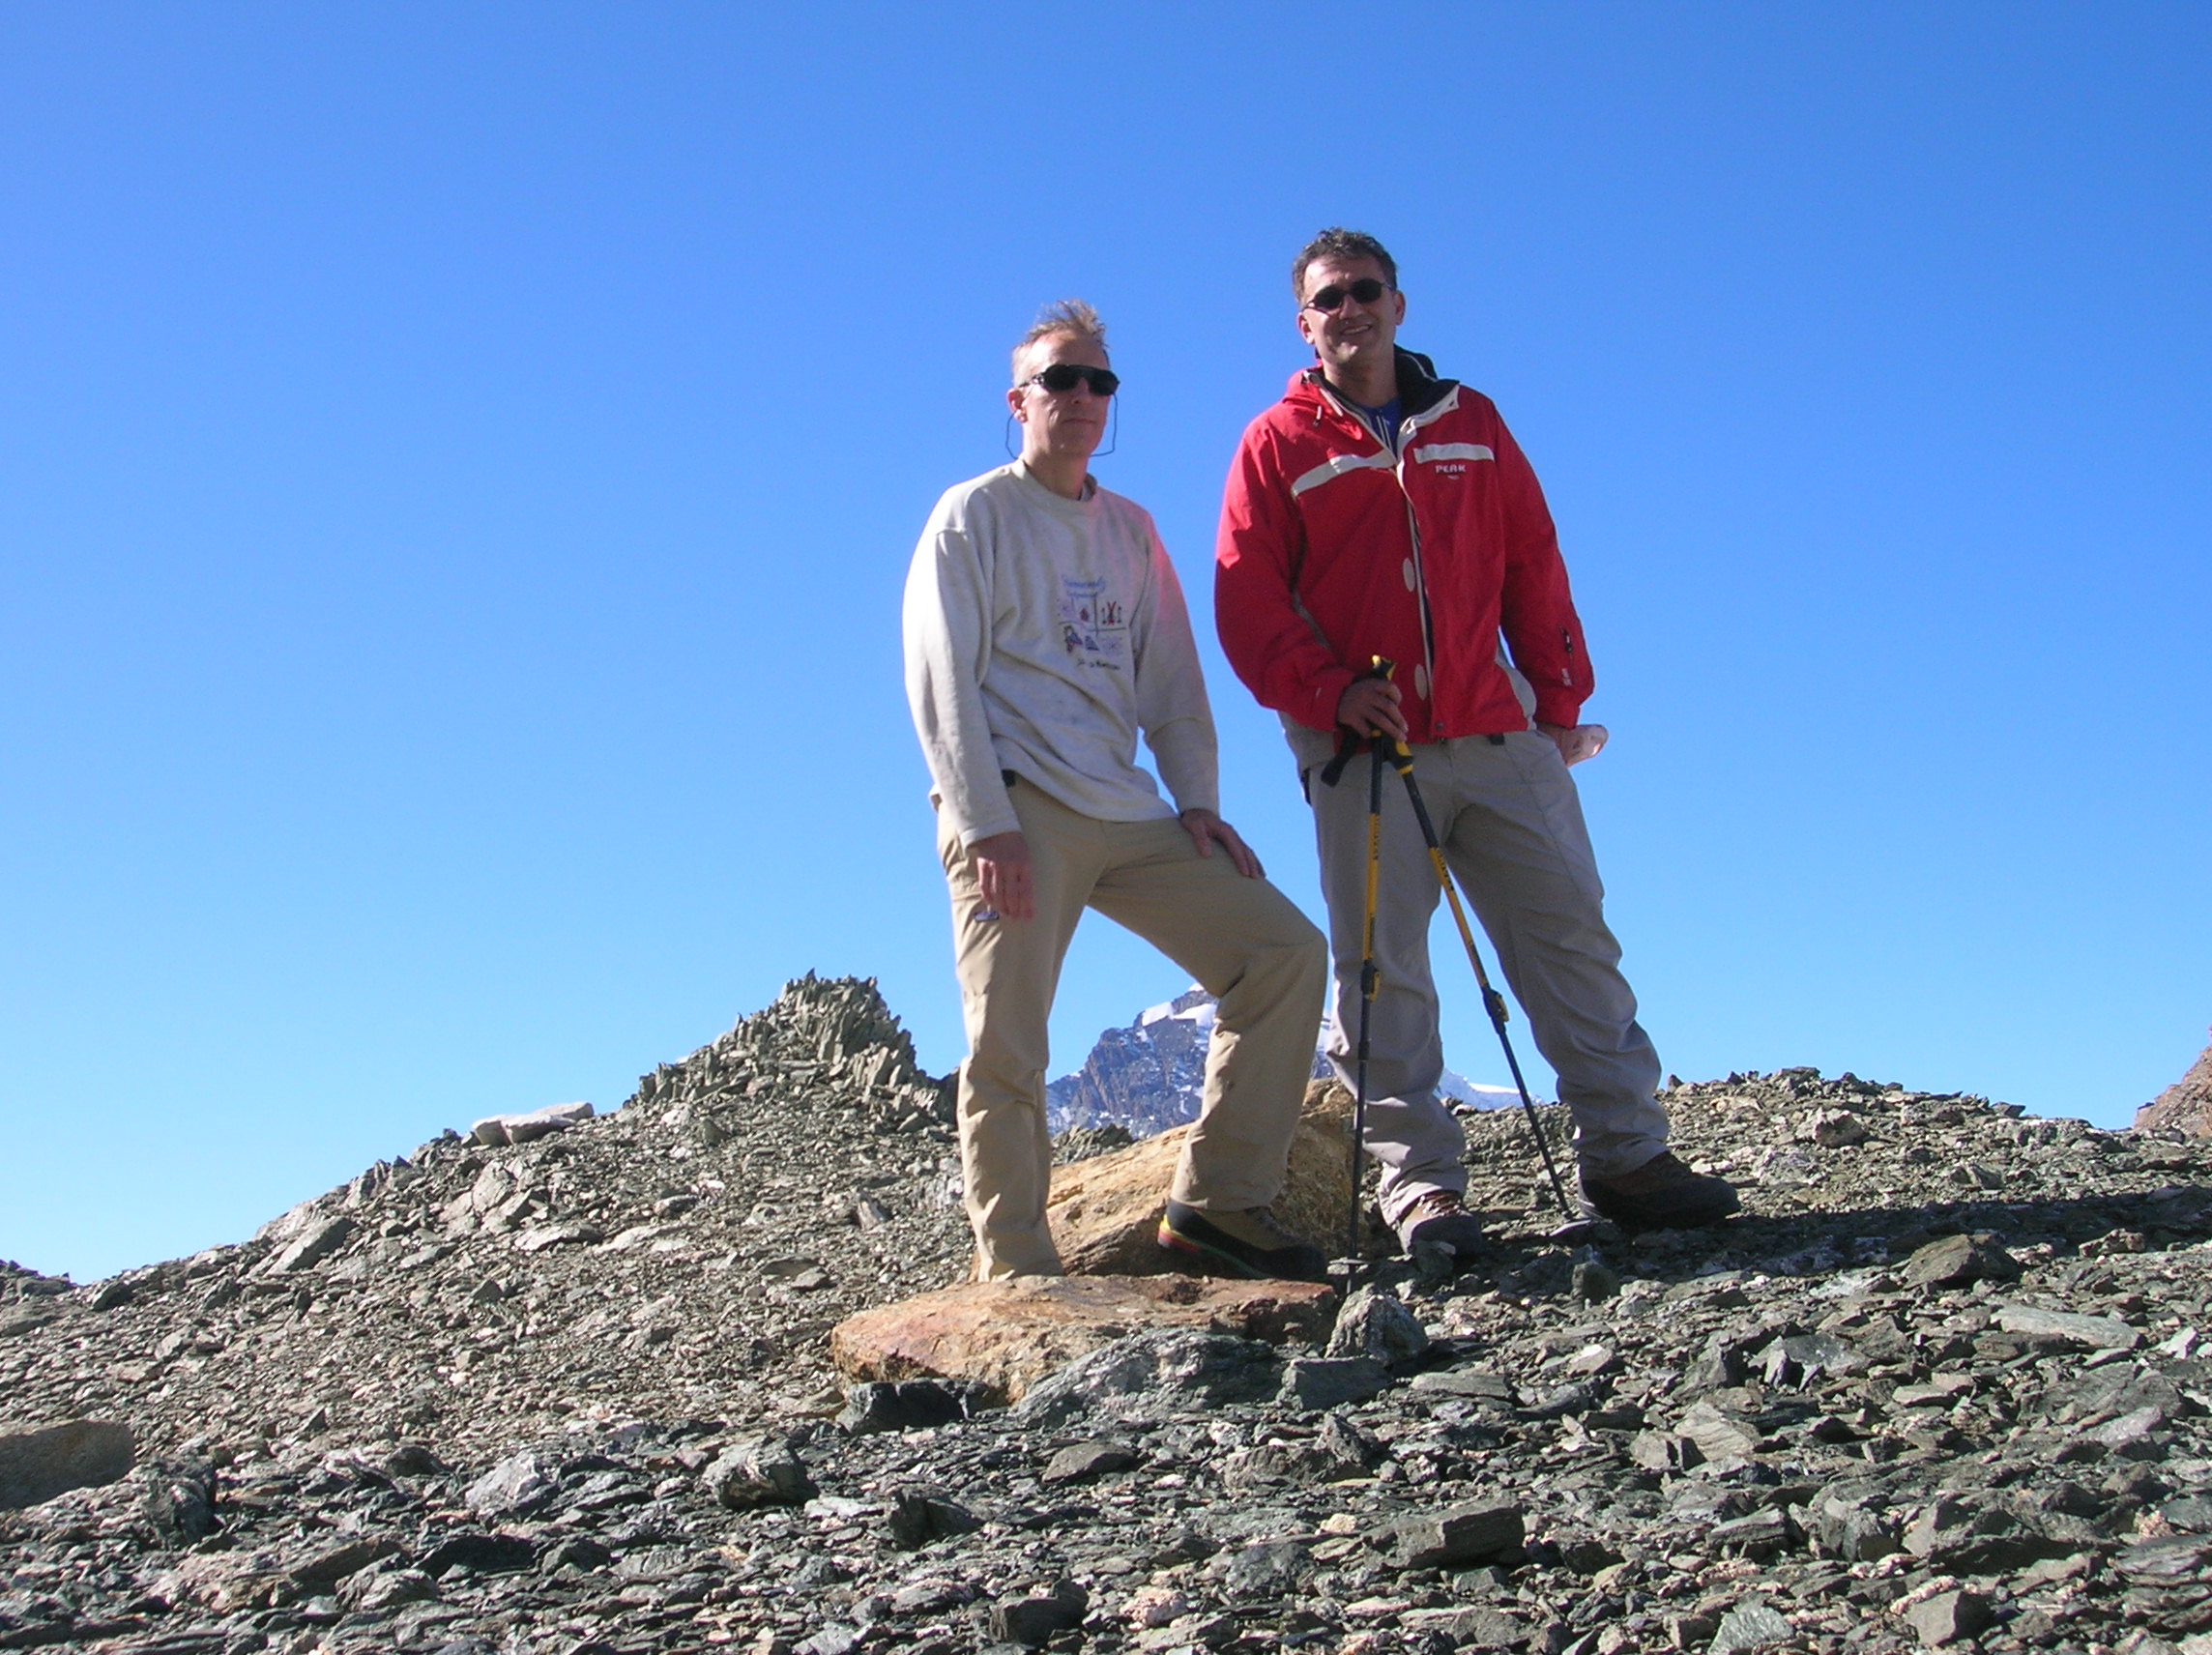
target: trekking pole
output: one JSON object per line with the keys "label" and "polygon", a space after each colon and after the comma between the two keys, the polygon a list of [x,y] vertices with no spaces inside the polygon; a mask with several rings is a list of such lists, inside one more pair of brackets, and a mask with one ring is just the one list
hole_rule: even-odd
{"label": "trekking pole", "polygon": [[[1462,900],[1413,773],[1413,754],[1402,740],[1390,743],[1390,762],[1401,776],[1433,864],[1479,986],[1484,1004],[1499,1039],[1528,1126],[1542,1159],[1561,1215],[1571,1222],[1575,1218],[1506,1029],[1508,1010],[1506,1002],[1488,978]],[[1371,916],[1374,903],[1373,851],[1371,846],[1369,909]],[[1364,1057],[1364,1024],[1361,1048]],[[1380,755],[1382,740],[1376,743]]]}
{"label": "trekking pole", "polygon": [[[1352,759],[1364,744],[1370,754],[1368,830],[1364,886],[1359,1024],[1355,1052],[1354,1104],[1351,1137],[1347,1263],[1355,1268],[1360,1253],[1360,1194],[1363,1176],[1364,1124],[1367,1101],[1372,1006],[1380,980],[1374,953],[1379,885],[1382,754],[1382,738],[1379,735],[1362,736],[1347,727],[1343,732],[1337,753],[1321,771],[1324,785],[1336,786]],[[1378,655],[1364,677],[1388,681],[1394,664]]]}
{"label": "trekking pole", "polygon": [[1348,1259],[1359,1258],[1360,1216],[1359,1205],[1363,1170],[1364,1125],[1367,1102],[1372,1009],[1380,979],[1375,960],[1375,935],[1379,886],[1382,779],[1383,761],[1381,736],[1369,738],[1370,754],[1369,803],[1360,983],[1360,1006],[1356,1052],[1354,1104],[1352,1132],[1351,1176]]}

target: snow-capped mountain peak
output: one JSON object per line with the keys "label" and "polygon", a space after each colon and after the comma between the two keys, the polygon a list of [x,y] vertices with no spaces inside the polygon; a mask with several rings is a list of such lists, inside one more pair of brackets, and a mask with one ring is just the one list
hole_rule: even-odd
{"label": "snow-capped mountain peak", "polygon": [[[1121,1125],[1140,1138],[1196,1119],[1200,1107],[1207,1049],[1217,1016],[1213,996],[1196,985],[1173,1000],[1147,1008],[1127,1027],[1104,1031],[1081,1069],[1047,1084],[1048,1124],[1055,1134],[1073,1126]],[[1489,1109],[1515,1102],[1513,1089],[1475,1084],[1447,1068],[1439,1087],[1440,1092],[1464,1107]],[[1331,1072],[1325,1050],[1331,1027],[1323,1020],[1311,1073],[1318,1079]]]}

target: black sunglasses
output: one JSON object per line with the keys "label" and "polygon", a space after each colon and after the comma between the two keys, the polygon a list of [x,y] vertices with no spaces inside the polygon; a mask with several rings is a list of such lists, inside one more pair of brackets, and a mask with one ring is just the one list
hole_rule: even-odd
{"label": "black sunglasses", "polygon": [[1073,363],[1053,363],[1024,383],[1040,385],[1049,392],[1063,393],[1073,390],[1080,383],[1087,382],[1094,394],[1100,397],[1112,397],[1117,392],[1121,382],[1113,370]]}
{"label": "black sunglasses", "polygon": [[1324,312],[1332,312],[1340,308],[1348,297],[1363,305],[1372,305],[1391,288],[1383,281],[1374,278],[1360,278],[1346,286],[1328,285],[1319,290],[1304,302],[1307,306]]}

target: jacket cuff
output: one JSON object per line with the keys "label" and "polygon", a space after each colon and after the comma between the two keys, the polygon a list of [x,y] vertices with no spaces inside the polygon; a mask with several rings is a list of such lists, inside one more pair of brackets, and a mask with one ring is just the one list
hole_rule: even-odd
{"label": "jacket cuff", "polygon": [[1566,691],[1555,690],[1548,693],[1543,687],[1537,687],[1535,691],[1535,707],[1534,717],[1537,721],[1571,728],[1578,724],[1584,698]]}
{"label": "jacket cuff", "polygon": [[1345,668],[1332,666],[1318,676],[1310,688],[1306,711],[1298,715],[1298,721],[1306,727],[1333,735],[1337,727],[1336,710],[1346,690],[1359,676]]}

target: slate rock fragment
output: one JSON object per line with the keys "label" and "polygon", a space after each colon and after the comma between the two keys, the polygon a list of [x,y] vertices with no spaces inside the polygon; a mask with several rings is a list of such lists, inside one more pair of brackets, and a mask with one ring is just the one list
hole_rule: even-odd
{"label": "slate rock fragment", "polygon": [[439,1594],[433,1576],[420,1568],[407,1567],[384,1570],[370,1569],[349,1576],[337,1587],[337,1599],[355,1612],[366,1614],[384,1613],[409,1604],[434,1601]]}
{"label": "slate rock fragment", "polygon": [[2054,1311],[2039,1307],[2008,1304],[1999,1310],[1997,1321],[2001,1330],[2042,1340],[2101,1350],[2129,1350],[2140,1344],[2140,1332],[2116,1318]]}
{"label": "slate rock fragment", "polygon": [[937,1379],[916,1379],[899,1381],[871,1381],[854,1385],[847,1393],[845,1406],[834,1422],[851,1435],[923,1429],[946,1425],[971,1416],[985,1405],[984,1387],[967,1382]]}
{"label": "slate rock fragment", "polygon": [[1089,1608],[1089,1595],[1080,1584],[1063,1581],[1050,1595],[1037,1595],[1003,1600],[992,1607],[989,1617],[990,1632],[994,1638],[1028,1648],[1041,1647],[1057,1634],[1081,1626]]}
{"label": "slate rock fragment", "polygon": [[817,1492],[805,1466],[785,1438],[763,1437],[737,1442],[726,1449],[702,1471],[702,1482],[724,1510],[742,1511],[765,1505],[800,1503]]}
{"label": "slate rock fragment", "polygon": [[1035,1427],[1053,1429],[1089,1414],[1161,1415],[1266,1400],[1280,1387],[1282,1362],[1277,1350],[1260,1342],[1183,1328],[1139,1332],[1086,1355],[1031,1388],[1017,1408],[1018,1417]]}
{"label": "slate rock fragment", "polygon": [[1794,1630],[1787,1618],[1767,1605],[1748,1600],[1732,1608],[1721,1618],[1707,1647],[1707,1655],[1733,1655],[1737,1651],[1757,1649],[1787,1640],[1794,1636]]}
{"label": "slate rock fragment", "polygon": [[973,1532],[981,1526],[981,1520],[966,1507],[938,1490],[909,1487],[895,1491],[886,1527],[893,1545],[901,1550],[916,1551],[938,1541]]}
{"label": "slate rock fragment", "polygon": [[477,1530],[451,1531],[416,1559],[416,1568],[432,1581],[455,1569],[479,1575],[512,1573],[532,1568],[537,1560],[538,1546],[524,1534]]}
{"label": "slate rock fragment", "polygon": [[1990,1602],[1976,1591],[1956,1588],[1926,1598],[1904,1611],[1904,1618],[1913,1627],[1925,1646],[1939,1647],[1975,1637],[1992,1623],[1994,1617]]}
{"label": "slate rock fragment", "polygon": [[1068,1445],[1056,1452],[1040,1473],[1040,1481],[1049,1486],[1079,1482],[1132,1466],[1138,1463],[1138,1455],[1125,1444],[1110,1441],[1086,1441]]}
{"label": "slate rock fragment", "polygon": [[1520,1505],[1508,1501],[1461,1505],[1399,1518],[1369,1533],[1369,1543],[1383,1553],[1388,1562],[1398,1569],[1453,1568],[1497,1560],[1518,1552],[1525,1537],[1525,1515]]}
{"label": "slate rock fragment", "polygon": [[1283,1406],[1317,1411],[1368,1400],[1387,1389],[1393,1380],[1386,1365],[1371,1356],[1294,1358],[1285,1363],[1278,1400]]}
{"label": "slate rock fragment", "polygon": [[181,1455],[149,1462],[139,1472],[144,1482],[143,1510],[152,1525],[174,1545],[189,1546],[215,1534],[220,1525],[216,1513],[217,1470],[205,1458]]}
{"label": "slate rock fragment", "polygon": [[560,1468],[558,1461],[537,1449],[527,1449],[504,1459],[468,1487],[464,1496],[468,1508],[480,1516],[491,1518],[527,1514],[548,1505],[559,1488]]}
{"label": "slate rock fragment", "polygon": [[291,1582],[311,1595],[325,1593],[348,1577],[398,1552],[398,1545],[391,1537],[381,1535],[373,1537],[354,1537],[322,1546],[299,1558],[288,1571]]}
{"label": "slate rock fragment", "polygon": [[351,1235],[355,1227],[353,1218],[343,1213],[339,1213],[313,1224],[271,1259],[263,1267],[268,1275],[286,1275],[307,1270],[339,1249]]}
{"label": "slate rock fragment", "polygon": [[1356,1291],[1346,1298],[1326,1346],[1326,1355],[1335,1358],[1367,1358],[1391,1368],[1417,1362],[1428,1350],[1430,1340],[1418,1321],[1396,1295],[1369,1286]]}

